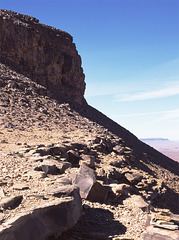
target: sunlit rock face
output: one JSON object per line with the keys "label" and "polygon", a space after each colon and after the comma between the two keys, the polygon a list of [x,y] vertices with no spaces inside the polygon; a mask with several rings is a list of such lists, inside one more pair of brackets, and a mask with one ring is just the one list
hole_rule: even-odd
{"label": "sunlit rock face", "polygon": [[85,87],[84,74],[81,65],[81,58],[77,51],[71,35],[65,32],[49,26],[45,25],[39,23],[39,20],[30,16],[24,15],[10,11],[4,10],[0,10],[0,62],[5,64],[12,68],[18,72],[23,74],[30,78],[34,81],[46,87],[51,92],[53,97],[57,99],[74,101],[83,104],[85,103],[84,96]]}

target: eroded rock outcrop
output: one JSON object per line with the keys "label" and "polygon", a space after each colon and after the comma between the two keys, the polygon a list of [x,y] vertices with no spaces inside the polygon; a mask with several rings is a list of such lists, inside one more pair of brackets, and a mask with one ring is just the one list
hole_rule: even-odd
{"label": "eroded rock outcrop", "polygon": [[53,97],[57,99],[62,99],[75,101],[81,104],[85,103],[84,97],[83,97],[85,89],[84,74],[81,65],[81,59],[77,51],[71,35],[63,31],[39,23],[39,20],[30,16],[24,15],[10,11],[4,10],[0,10],[0,62],[9,66],[18,72],[21,73],[30,78],[34,81],[46,87],[51,92]]}

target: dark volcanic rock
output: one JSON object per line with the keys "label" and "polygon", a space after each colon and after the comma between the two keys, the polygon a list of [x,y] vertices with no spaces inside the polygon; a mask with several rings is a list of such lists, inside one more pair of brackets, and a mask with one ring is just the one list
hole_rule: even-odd
{"label": "dark volcanic rock", "polygon": [[81,59],[77,51],[71,35],[63,31],[39,23],[39,21],[35,18],[10,11],[4,10],[0,10],[0,62],[9,66],[18,72],[21,73],[42,85],[52,92],[54,98],[60,99],[71,100],[75,101],[81,104],[85,103],[84,96],[83,98],[85,87],[84,76],[81,64]]}

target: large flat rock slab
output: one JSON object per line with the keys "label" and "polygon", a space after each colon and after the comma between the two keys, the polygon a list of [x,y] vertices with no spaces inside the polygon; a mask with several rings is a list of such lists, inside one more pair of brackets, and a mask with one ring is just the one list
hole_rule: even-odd
{"label": "large flat rock slab", "polygon": [[16,217],[1,225],[0,230],[0,239],[3,240],[45,240],[54,235],[61,235],[61,233],[71,228],[76,224],[82,213],[82,206],[78,188],[75,188],[73,191],[72,196],[67,197],[63,198],[58,198],[53,201],[41,206],[26,211],[22,213],[17,215]]}

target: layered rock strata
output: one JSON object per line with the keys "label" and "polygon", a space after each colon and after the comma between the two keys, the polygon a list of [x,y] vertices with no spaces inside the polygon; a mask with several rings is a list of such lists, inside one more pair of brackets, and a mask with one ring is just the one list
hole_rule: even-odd
{"label": "layered rock strata", "polygon": [[75,101],[81,104],[85,103],[84,97],[85,86],[83,70],[81,66],[81,59],[77,51],[71,35],[65,32],[46,25],[40,24],[38,19],[10,11],[4,10],[0,10],[0,62],[4,63],[19,72],[30,78],[34,81],[44,86],[51,92],[53,97],[57,99],[62,99]]}

